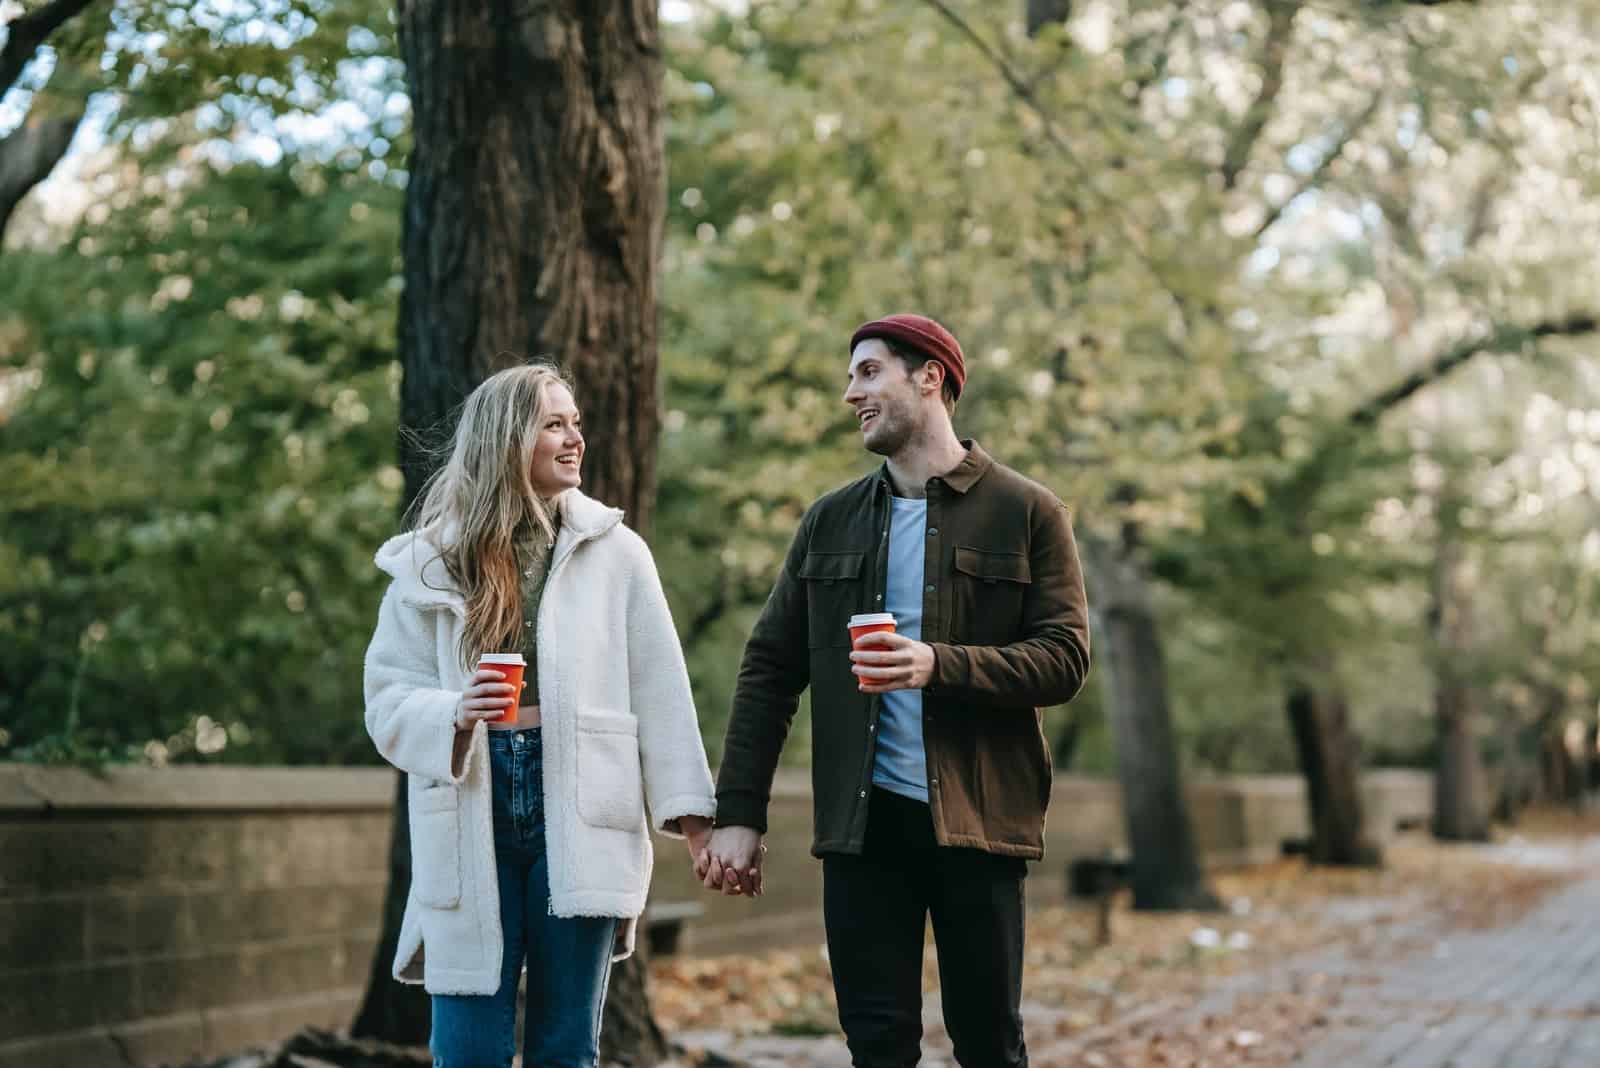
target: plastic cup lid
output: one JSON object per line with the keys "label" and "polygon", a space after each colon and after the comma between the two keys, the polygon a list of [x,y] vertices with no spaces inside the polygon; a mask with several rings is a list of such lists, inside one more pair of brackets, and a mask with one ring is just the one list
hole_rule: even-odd
{"label": "plastic cup lid", "polygon": [[869,613],[853,615],[848,622],[847,627],[853,627],[887,624],[893,624],[897,621],[892,613]]}
{"label": "plastic cup lid", "polygon": [[479,664],[496,664],[525,665],[526,661],[521,653],[485,653],[480,656]]}

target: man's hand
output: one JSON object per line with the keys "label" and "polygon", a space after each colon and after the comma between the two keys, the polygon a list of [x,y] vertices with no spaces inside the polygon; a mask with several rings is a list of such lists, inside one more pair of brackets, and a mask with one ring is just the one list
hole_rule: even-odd
{"label": "man's hand", "polygon": [[932,681],[935,662],[932,646],[892,632],[872,632],[854,640],[851,654],[852,670],[858,677],[858,688],[865,693],[881,693],[906,689],[922,689]]}
{"label": "man's hand", "polygon": [[762,865],[766,851],[760,832],[752,828],[736,826],[725,826],[714,829],[704,855],[704,869],[697,863],[696,872],[707,889],[718,890],[730,896],[745,895],[755,897],[762,893]]}

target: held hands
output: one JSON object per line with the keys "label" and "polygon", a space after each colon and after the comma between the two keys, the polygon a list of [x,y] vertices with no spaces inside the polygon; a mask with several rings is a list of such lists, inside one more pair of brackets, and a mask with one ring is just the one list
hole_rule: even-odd
{"label": "held hands", "polygon": [[463,691],[457,705],[454,722],[458,732],[472,729],[478,721],[497,719],[515,702],[515,687],[502,681],[506,677],[504,673],[488,668],[479,668],[475,673],[468,688]]}
{"label": "held hands", "polygon": [[922,689],[932,681],[935,662],[932,646],[893,632],[872,632],[854,640],[851,654],[852,670],[857,676],[859,691],[867,693],[882,693],[905,689]]}
{"label": "held hands", "polygon": [[694,815],[686,815],[678,818],[678,825],[685,837],[685,843],[696,871],[697,878],[703,878],[700,867],[701,859],[713,833],[712,821],[704,816]]}
{"label": "held hands", "polygon": [[762,866],[767,851],[760,832],[752,828],[736,826],[726,826],[715,828],[705,849],[695,853],[695,874],[707,889],[733,896],[745,895],[755,897],[762,893]]}

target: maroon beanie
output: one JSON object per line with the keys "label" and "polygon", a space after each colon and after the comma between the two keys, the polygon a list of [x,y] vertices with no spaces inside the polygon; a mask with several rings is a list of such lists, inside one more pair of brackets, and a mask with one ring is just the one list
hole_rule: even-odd
{"label": "maroon beanie", "polygon": [[860,325],[851,336],[849,348],[852,353],[859,342],[871,338],[892,340],[938,362],[945,368],[947,379],[953,384],[955,396],[959,397],[965,380],[964,356],[959,342],[946,328],[930,318],[913,314],[895,314]]}

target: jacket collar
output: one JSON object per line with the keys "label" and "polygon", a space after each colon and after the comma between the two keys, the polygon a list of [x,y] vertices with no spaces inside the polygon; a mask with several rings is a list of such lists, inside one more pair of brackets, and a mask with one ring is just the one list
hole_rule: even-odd
{"label": "jacket collar", "polygon": [[[952,470],[936,478],[958,493],[965,494],[977,483],[993,464],[993,460],[975,440],[970,438],[960,440],[967,451],[965,458]],[[880,466],[876,477],[878,484],[884,491],[893,494],[893,485],[886,462]]]}
{"label": "jacket collar", "polygon": [[[376,553],[374,560],[380,569],[392,576],[399,596],[405,603],[421,607],[445,607],[464,619],[465,603],[443,562],[439,546],[449,544],[453,537],[453,528],[408,531],[391,538]],[[561,516],[551,573],[582,543],[602,536],[621,522],[624,514],[621,510],[607,506],[573,488],[556,499]]]}

